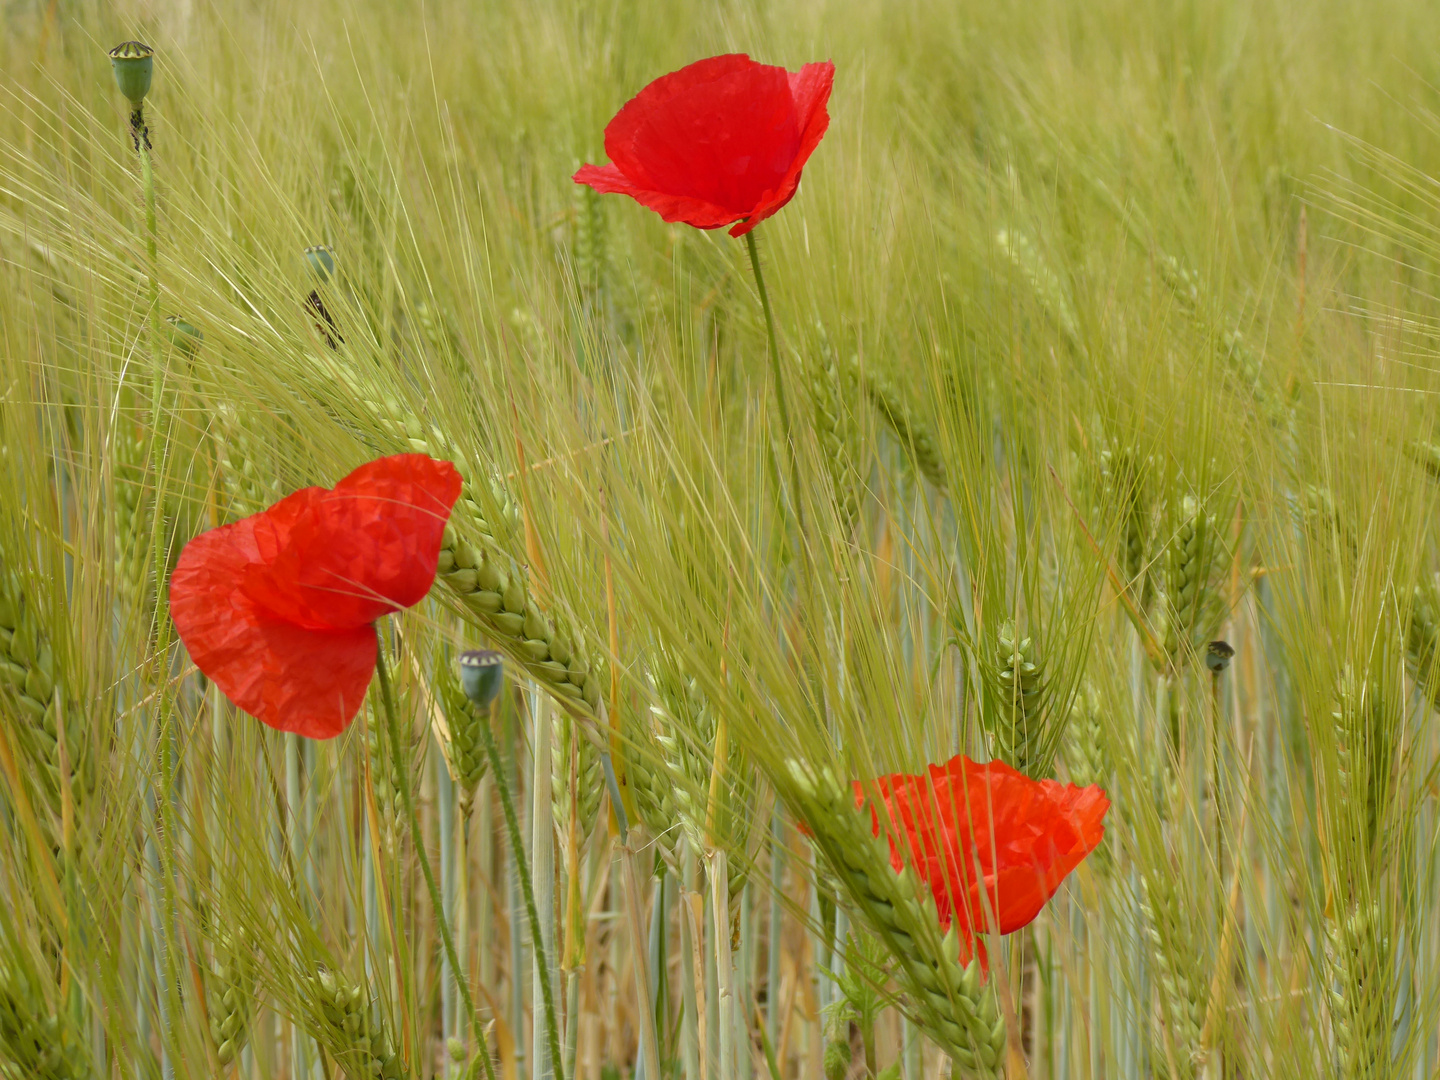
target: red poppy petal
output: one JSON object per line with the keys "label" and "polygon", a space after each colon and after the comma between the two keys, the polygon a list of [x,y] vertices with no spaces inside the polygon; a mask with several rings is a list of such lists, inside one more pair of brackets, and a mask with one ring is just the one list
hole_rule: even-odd
{"label": "red poppy petal", "polygon": [[371,624],[383,615],[417,604],[433,585],[444,526],[461,489],[461,480],[453,465],[417,453],[380,458],[358,468],[329,491],[320,491],[290,527],[283,547],[270,562],[249,567],[244,576],[244,590],[258,606],[274,618],[311,630],[351,629]]}
{"label": "red poppy petal", "polygon": [[573,177],[575,182],[589,186],[598,192],[625,194],[658,213],[666,222],[687,224],[697,228],[710,229],[722,227],[735,221],[739,215],[732,211],[698,200],[644,189],[633,183],[613,165],[604,166],[584,165]]}
{"label": "red poppy petal", "polygon": [[829,128],[829,116],[827,106],[833,85],[835,67],[831,61],[804,65],[800,72],[788,74],[788,78],[800,131],[800,139],[790,166],[780,184],[762,196],[752,214],[729,232],[733,236],[741,236],[788,204],[797,191],[803,168]]}
{"label": "red poppy petal", "polygon": [[171,614],[182,640],[197,666],[240,708],[272,727],[316,738],[331,738],[347,728],[363,701],[374,670],[377,644],[373,626],[340,631],[314,632],[267,617],[236,583],[273,540],[274,521],[261,514],[202,534],[185,546],[170,583]]}
{"label": "red poppy petal", "polygon": [[615,167],[639,189],[702,202],[730,211],[727,222],[754,215],[767,194],[777,191],[791,171],[802,134],[786,69],[757,63],[744,56],[723,56],[701,61],[656,80],[625,105],[606,128],[605,148]]}

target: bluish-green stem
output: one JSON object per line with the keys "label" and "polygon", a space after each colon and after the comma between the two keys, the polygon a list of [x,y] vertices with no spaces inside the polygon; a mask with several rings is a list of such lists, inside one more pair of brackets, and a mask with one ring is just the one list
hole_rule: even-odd
{"label": "bluish-green stem", "polygon": [[[448,922],[443,915],[444,907],[412,800],[409,777],[400,749],[399,726],[383,643],[377,651],[377,671],[387,725],[387,732],[404,813],[410,824],[412,840],[434,911],[441,914],[438,920],[441,939],[452,971],[462,971]],[[474,1041],[483,1063],[487,1080],[496,1080],[483,1028],[468,985],[468,980],[459,979],[458,988],[471,1025]]]}
{"label": "bluish-green stem", "polygon": [[[523,840],[509,784],[489,722],[482,722],[479,726],[492,773],[496,778],[501,803],[504,813],[513,857],[524,898],[538,970],[550,971]],[[547,1033],[552,1046],[560,1046],[557,1019],[549,979],[541,980],[541,993]],[[562,1060],[554,1062],[556,1080],[564,1080]],[[533,1067],[532,1077],[538,1080],[540,1073],[538,1061]]]}
{"label": "bluish-green stem", "polygon": [[699,1030],[696,957],[702,947],[693,916],[694,909],[691,900],[698,888],[698,862],[693,845],[686,836],[682,841],[683,849],[681,879],[681,936],[682,982],[681,991],[683,1012],[682,1016],[681,1039],[683,1073],[686,1078],[700,1077],[701,1052]]}
{"label": "bluish-green stem", "polygon": [[[552,760],[553,728],[546,699],[537,685],[531,684],[527,693],[532,724],[531,843],[531,881],[535,894],[534,907],[541,921],[531,928],[537,943],[533,951],[532,990],[532,1016],[544,1011],[548,1015],[553,1012],[554,972],[548,961],[555,954],[554,909],[554,819]],[[562,1049],[557,1023],[532,1026],[532,1080],[549,1080],[552,1068],[560,1070],[554,1075],[563,1075]]]}
{"label": "bluish-green stem", "polygon": [[754,964],[754,906],[751,882],[747,881],[742,890],[740,900],[739,929],[732,1021],[736,1048],[736,1080],[751,1080],[753,1061],[749,1049],[750,1043],[747,1017],[751,1014],[753,1000],[752,979]]}
{"label": "bluish-green stem", "polygon": [[766,1031],[771,1047],[778,1047],[780,1030],[780,946],[783,939],[784,916],[783,897],[783,880],[785,860],[785,827],[782,809],[778,805],[772,814],[770,879],[771,887],[768,934],[766,997]]}
{"label": "bluish-green stem", "polygon": [[[530,1080],[530,1052],[520,1033],[524,1030],[525,1010],[524,990],[526,982],[524,948],[526,935],[522,879],[526,880],[524,868],[527,864],[523,845],[516,849],[514,836],[507,835],[512,849],[507,865],[507,917],[509,930],[510,1019],[518,1080]],[[526,773],[523,763],[523,749],[528,743],[520,735],[518,710],[512,707],[506,711],[506,745],[510,748],[503,782],[512,782],[510,787],[513,811],[513,791],[523,790]]]}
{"label": "bluish-green stem", "polygon": [[[640,879],[635,850],[631,844],[628,820],[608,751],[600,757],[619,831],[619,847],[627,921],[630,930],[632,946],[636,951],[644,937]],[[632,965],[636,986],[640,1033],[640,1048],[645,1076],[661,1077],[658,1040],[655,1021],[655,997],[651,990],[648,964],[637,963]],[[607,722],[602,701],[600,723],[603,730]],[[688,1075],[698,1076],[697,1072]]]}
{"label": "bluish-green stem", "polygon": [[[455,926],[456,876],[454,825],[456,810],[455,785],[442,755],[435,754],[437,776],[437,807],[440,854],[440,877],[444,921]],[[442,1016],[442,1034],[446,1051],[444,1058],[443,1075],[448,1078],[454,1070],[449,1054],[450,1041],[457,1035],[456,1014],[456,981],[463,976],[446,962],[442,964],[441,1000]],[[463,957],[463,941],[456,948]]]}
{"label": "bluish-green stem", "polygon": [[[297,886],[304,882],[308,884],[308,846],[303,842],[301,821],[302,811],[301,775],[303,750],[300,735],[288,732],[284,737],[284,753],[286,784],[286,822],[287,840],[294,879]],[[305,1037],[299,1025],[290,1024],[293,1076],[309,1078],[308,1049]],[[299,889],[304,909],[310,911],[309,899],[303,889]]]}

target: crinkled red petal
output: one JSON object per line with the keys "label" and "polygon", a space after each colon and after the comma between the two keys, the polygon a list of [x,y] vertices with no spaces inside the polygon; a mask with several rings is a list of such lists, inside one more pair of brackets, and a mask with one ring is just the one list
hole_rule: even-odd
{"label": "crinkled red petal", "polygon": [[[982,766],[961,755],[942,765],[930,766],[925,777],[897,774],[877,778],[874,788],[884,801],[891,831],[892,864],[897,869],[908,863],[931,888],[944,927],[955,921],[966,935],[993,927],[1003,934],[1020,929],[1036,917],[1066,877],[1104,839],[1103,818],[1110,804],[1101,788],[1064,785],[1052,780],[1036,781],[997,761]],[[857,806],[869,795],[861,784],[856,784]],[[872,811],[877,836],[882,822]]]}
{"label": "crinkled red petal", "polygon": [[237,584],[247,570],[260,562],[284,530],[285,518],[311,497],[303,491],[277,505],[280,514],[255,516],[202,534],[185,546],[171,580],[170,611],[182,641],[197,666],[239,707],[269,726],[320,740],[341,734],[359,710],[375,669],[377,640],[371,625],[336,631],[313,631],[280,621],[261,610]]}
{"label": "crinkled red petal", "polygon": [[646,207],[655,211],[668,223],[684,223],[700,229],[713,229],[734,223],[741,215],[699,200],[643,189],[633,183],[612,165],[603,166],[585,165],[573,177],[575,182],[587,185],[602,193],[616,193],[628,195]]}
{"label": "crinkled red petal", "polygon": [[331,490],[307,489],[258,516],[272,519],[260,526],[261,533],[274,533],[274,554],[245,570],[244,591],[259,608],[278,620],[308,629],[355,629],[419,602],[433,585],[444,527],[462,486],[455,466],[420,454],[383,457],[354,470]]}
{"label": "crinkled red petal", "polygon": [[710,229],[737,222],[731,235],[741,235],[783,207],[794,196],[803,166],[823,135],[829,119],[825,109],[833,79],[833,64],[809,64],[796,74],[737,54],[708,58],[653,81],[621,109],[606,128],[605,146],[613,164],[607,167],[584,166],[573,179],[601,191],[627,194],[670,220]]}
{"label": "crinkled red petal", "polygon": [[788,204],[797,191],[803,169],[828,129],[829,117],[827,106],[833,85],[834,66],[831,61],[804,65],[800,72],[788,75],[800,131],[800,140],[787,173],[774,190],[763,195],[750,215],[742,222],[730,230],[732,236],[741,236]]}

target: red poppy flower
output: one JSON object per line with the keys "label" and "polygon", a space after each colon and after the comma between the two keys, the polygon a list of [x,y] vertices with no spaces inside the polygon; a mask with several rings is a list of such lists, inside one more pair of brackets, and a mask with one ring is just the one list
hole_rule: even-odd
{"label": "red poppy flower", "polygon": [[701,60],[652,82],[620,110],[605,129],[605,149],[613,164],[605,166],[584,165],[573,179],[603,193],[626,193],[667,220],[710,230],[737,222],[730,235],[740,236],[782,208],[795,194],[803,167],[828,128],[828,104],[835,68],[832,62],[806,64],[798,73],[755,62],[741,53]]}
{"label": "red poppy flower", "polygon": [[412,454],[382,458],[360,467],[330,489],[312,487],[298,491],[261,513],[199,535],[186,545],[171,579],[171,616],[194,662],[239,707],[271,727],[322,740],[340,734],[356,716],[374,673],[377,654],[376,619],[420,602],[434,581],[443,529],[461,489],[461,479],[452,464]]}
{"label": "red poppy flower", "polygon": [[[1099,786],[1081,788],[1051,780],[1033,780],[997,760],[981,766],[961,754],[944,765],[930,765],[925,776],[894,774],[878,778],[871,790],[856,782],[856,807],[863,806],[871,791],[879,790],[889,821],[892,865],[897,872],[908,862],[933,893],[943,930],[956,921],[961,931],[963,961],[968,962],[976,932],[1012,933],[1033,921],[1064,879],[1104,838],[1103,819],[1110,803]],[[872,806],[875,834],[881,833],[881,820]],[[982,882],[989,910],[982,903]]]}

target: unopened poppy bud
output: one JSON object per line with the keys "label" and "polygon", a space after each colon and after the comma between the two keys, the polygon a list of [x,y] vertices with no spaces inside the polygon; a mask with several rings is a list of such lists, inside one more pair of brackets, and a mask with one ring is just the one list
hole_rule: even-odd
{"label": "unopened poppy bud", "polygon": [[311,269],[322,282],[329,282],[335,274],[336,266],[333,249],[325,245],[313,245],[305,249],[305,254]]}
{"label": "unopened poppy bud", "polygon": [[168,334],[170,343],[173,347],[182,351],[188,356],[193,356],[203,341],[203,332],[177,315],[166,316],[166,321],[171,325]]}
{"label": "unopened poppy bud", "polygon": [[149,46],[137,41],[126,41],[108,51],[117,85],[121,92],[137,110],[146,97],[151,87],[153,72],[153,51]]}
{"label": "unopened poppy bud", "polygon": [[459,665],[461,684],[466,697],[480,708],[488,708],[499,692],[503,683],[503,666],[501,653],[489,650],[473,650],[460,654]]}
{"label": "unopened poppy bud", "polygon": [[1221,640],[1209,642],[1206,652],[1206,665],[1213,672],[1218,673],[1224,671],[1229,665],[1235,653],[1234,649],[1228,642]]}

